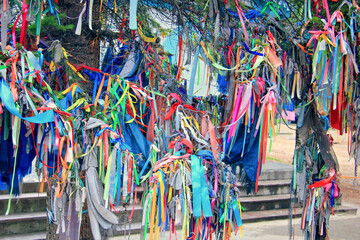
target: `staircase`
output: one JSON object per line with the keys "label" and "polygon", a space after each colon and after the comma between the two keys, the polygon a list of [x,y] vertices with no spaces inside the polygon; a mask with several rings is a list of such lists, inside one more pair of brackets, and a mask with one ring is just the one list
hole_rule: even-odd
{"label": "staircase", "polygon": [[[258,191],[256,195],[247,195],[245,187],[238,185],[242,194],[240,201],[244,208],[243,217],[243,223],[265,221],[277,219],[284,219],[288,218],[288,211],[290,200],[290,186],[292,174],[292,166],[276,162],[272,162],[268,161],[263,167],[261,175],[259,180]],[[18,197],[12,199],[11,210],[9,216],[4,215],[6,211],[9,197],[8,193],[0,192],[0,240],[7,239],[45,239],[46,235],[47,220],[46,205],[46,193],[38,193],[39,183],[32,182],[24,183],[22,194]],[[128,217],[132,210],[132,206],[127,206],[126,210],[121,206],[115,207],[115,213],[119,216],[121,224],[114,227],[111,235],[117,236],[126,234],[129,234],[129,226],[131,230],[131,234],[137,234],[143,231],[141,224],[142,214],[142,209],[140,205],[135,205],[134,212],[131,225],[128,224]],[[335,214],[340,212],[350,214],[356,214],[358,208],[351,208],[343,206],[338,206],[335,211]],[[295,209],[294,217],[299,217],[301,214],[301,209]],[[142,189],[138,188],[138,199],[141,199],[142,193]]]}
{"label": "staircase", "polygon": [[[274,162],[268,162],[263,167],[258,186],[258,192],[254,195],[248,195],[246,192],[246,188],[237,183],[241,193],[241,197],[240,201],[244,209],[242,222],[256,222],[275,219],[282,219],[288,217],[288,210],[290,202],[290,186],[292,175],[292,166]],[[141,225],[142,213],[142,208],[136,204],[132,220],[131,229],[131,234],[135,234],[142,233],[144,230]],[[129,224],[120,218],[120,221],[125,223],[116,226],[113,234],[115,236],[121,236],[129,234]],[[120,217],[126,217],[131,212],[130,205],[126,211],[123,207],[116,208]]]}
{"label": "staircase", "polygon": [[242,194],[241,203],[244,208],[243,217],[243,223],[285,218],[288,218],[288,210],[290,203],[290,186],[292,175],[292,167],[288,165],[275,162],[267,162],[263,167],[259,180],[257,193],[252,195],[247,195],[245,188],[239,185],[240,190]]}
{"label": "staircase", "polygon": [[[281,219],[285,219],[289,217],[290,196],[291,186],[290,187],[293,172],[292,170],[292,166],[278,162],[267,161],[263,166],[258,185],[258,192],[254,195],[246,195],[246,189],[240,186],[240,189],[243,194],[243,198],[240,199],[242,206],[244,207],[243,218],[243,223],[252,222],[256,222]],[[358,208],[341,206],[341,197],[338,205],[334,210],[335,213],[344,213],[356,215]],[[293,217],[301,217],[302,208],[295,208],[292,212]]]}
{"label": "staircase", "polygon": [[38,191],[40,186],[40,182],[25,182],[23,185],[20,196],[16,197],[13,196],[11,202],[11,206],[9,215],[5,216],[8,204],[9,196],[8,191],[0,192],[0,239],[25,239],[29,240],[36,239],[45,239],[46,235],[47,220],[46,203],[47,196],[46,195],[46,187],[44,193],[39,193]]}
{"label": "staircase", "polygon": [[[241,193],[241,197],[240,201],[244,209],[243,214],[243,222],[245,223],[284,219],[288,218],[289,214],[290,198],[290,186],[293,172],[291,165],[269,161],[263,166],[258,185],[258,192],[253,195],[246,194],[246,188],[237,183]],[[132,210],[130,206],[126,209],[120,207],[115,209],[120,212],[116,214],[122,217],[119,222],[125,222],[124,224],[116,225],[114,233],[113,231],[114,236],[121,236],[129,234],[129,225],[126,221],[126,216],[128,216]],[[135,205],[135,209],[130,227],[131,229],[131,234],[137,234],[143,231],[141,224],[142,213],[142,209],[139,205]],[[339,205],[335,209],[335,213],[343,213],[356,215],[358,209]],[[293,217],[301,217],[302,208],[297,208],[292,213]],[[142,194],[140,190],[140,195]]]}

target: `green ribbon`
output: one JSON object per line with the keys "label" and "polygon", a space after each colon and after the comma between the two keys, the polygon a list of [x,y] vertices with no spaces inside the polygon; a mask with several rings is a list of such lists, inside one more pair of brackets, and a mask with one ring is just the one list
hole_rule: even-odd
{"label": "green ribbon", "polygon": [[274,12],[276,16],[280,19],[280,17],[276,10],[274,9],[277,8],[279,9],[279,7],[276,3],[272,2],[267,2],[265,6],[263,8],[261,12],[261,14],[264,14],[267,8],[271,8],[269,9]]}
{"label": "green ribbon", "polygon": [[8,205],[5,216],[6,214],[7,216],[10,212],[11,204],[11,199],[13,190],[15,174],[17,170],[16,170],[18,151],[18,144],[19,140],[21,123],[20,118],[16,117],[14,118],[13,133],[13,137],[12,135],[14,146],[15,144],[15,150],[14,159],[13,172],[11,182],[11,189],[10,189]]}
{"label": "green ribbon", "polygon": [[298,150],[295,150],[293,162],[294,171],[293,169],[293,190],[297,189],[296,188],[297,182],[296,178],[297,170],[297,160]]}
{"label": "green ribbon", "polygon": [[138,178],[138,174],[136,164],[135,157],[133,153],[130,153],[133,158],[133,166],[134,176],[136,184],[136,185],[140,185],[139,179]]}
{"label": "green ribbon", "polygon": [[153,192],[152,190],[147,194],[150,194],[149,201],[146,212],[146,219],[144,229],[144,233],[143,240],[146,240],[146,237],[149,220],[150,210],[150,199],[152,199]]}

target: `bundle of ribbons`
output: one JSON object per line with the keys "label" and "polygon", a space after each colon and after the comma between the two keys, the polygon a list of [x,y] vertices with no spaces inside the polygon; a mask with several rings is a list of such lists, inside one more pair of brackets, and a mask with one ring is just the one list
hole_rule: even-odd
{"label": "bundle of ribbons", "polygon": [[[356,76],[357,72],[357,10],[352,11],[349,24],[339,9],[330,14],[326,0],[314,3],[312,9],[307,9],[305,19],[310,18],[313,11],[320,18],[321,8],[325,10],[324,25],[322,30],[307,29],[310,20],[304,25],[300,37],[282,25],[287,14],[278,14],[279,6],[271,2],[264,4],[262,12],[252,10],[245,13],[239,1],[234,0],[236,11],[231,11],[231,3],[212,0],[205,7],[209,24],[202,26],[196,21],[189,21],[193,26],[183,25],[177,29],[178,37],[176,59],[166,53],[156,37],[149,36],[136,17],[137,1],[131,0],[126,9],[129,19],[122,23],[121,30],[128,24],[133,36],[127,38],[122,35],[107,50],[100,69],[72,63],[59,40],[34,52],[25,48],[26,11],[29,7],[24,0],[22,13],[17,19],[22,19],[20,41],[16,37],[17,22],[13,24],[12,36],[8,38],[6,17],[11,11],[3,6],[1,18],[1,35],[2,51],[0,95],[0,187],[9,189],[10,197],[19,194],[19,181],[31,171],[31,165],[34,160],[37,172],[42,181],[40,192],[47,183],[51,201],[48,213],[50,223],[57,225],[57,234],[69,239],[79,239],[83,214],[88,214],[94,239],[101,239],[104,234],[111,235],[122,222],[115,213],[124,206],[132,209],[126,218],[130,226],[137,203],[143,208],[142,219],[143,238],[158,239],[161,232],[168,230],[177,237],[176,227],[182,226],[182,238],[208,239],[213,237],[227,239],[242,226],[242,210],[237,182],[245,184],[249,192],[257,192],[262,166],[265,162],[267,149],[271,147],[284,106],[293,102],[298,109],[297,142],[294,158],[293,195],[304,208],[302,226],[306,233],[305,238],[314,238],[325,234],[329,210],[335,206],[339,191],[336,180],[339,167],[320,118],[319,111],[330,115],[330,126],[352,133],[354,117],[360,108],[352,102],[357,96]],[[41,17],[46,12],[57,15],[54,1],[38,1],[36,15],[38,43]],[[202,83],[206,89],[206,96],[195,96],[200,84],[200,64],[204,64],[206,73]],[[93,1],[86,1],[78,20],[88,10],[90,30]],[[184,78],[185,66],[190,66],[190,78]],[[82,21],[78,21],[76,34],[80,34]],[[220,18],[221,10],[225,12],[226,18]],[[233,173],[240,166],[240,176]],[[10,198],[7,213],[12,209]],[[228,18],[240,23],[235,26]],[[216,91],[211,91],[211,85],[216,85]]]}
{"label": "bundle of ribbons", "polygon": [[[109,229],[120,222],[112,210],[121,203],[134,205],[141,201],[137,199],[137,190],[142,184],[146,191],[143,200],[143,220],[146,229],[150,226],[150,236],[154,230],[156,239],[160,232],[169,229],[174,233],[176,224],[183,224],[183,237],[193,234],[207,238],[213,234],[231,235],[231,230],[241,227],[241,206],[235,176],[227,162],[233,162],[236,157],[256,157],[247,174],[255,183],[259,177],[261,165],[265,158],[267,133],[275,131],[273,124],[277,101],[276,89],[259,77],[237,85],[232,103],[225,95],[222,99],[216,96],[210,98],[196,97],[192,105],[184,104],[179,94],[140,87],[118,75],[87,68],[81,73],[67,59],[66,52],[57,41],[44,55],[40,51],[35,54],[25,49],[14,49],[9,47],[9,68],[1,81],[2,122],[1,135],[2,165],[10,174],[2,176],[2,180],[9,185],[10,195],[18,193],[18,181],[31,170],[31,163],[34,158],[40,176],[53,190],[51,195],[52,203],[49,212],[50,220],[58,225],[57,233],[78,238],[85,197],[94,238],[101,239],[101,229]],[[94,93],[85,93],[77,83],[64,82],[71,79],[67,75],[77,77],[80,81],[94,81]],[[63,65],[54,65],[54,59],[47,59],[57,48],[61,49]],[[63,71],[53,91],[48,80],[55,71]],[[230,104],[235,106],[223,125],[219,124],[224,117],[225,107]],[[233,150],[239,141],[243,145],[238,152]],[[55,180],[55,184],[50,186],[50,178]],[[81,176],[81,171],[85,172],[85,181]],[[256,139],[249,144],[246,139]],[[61,91],[61,86],[67,86],[66,90]],[[246,166],[251,161],[243,161]],[[125,61],[123,71],[127,70]],[[171,89],[170,85],[163,89]],[[8,213],[11,206],[9,200]]]}

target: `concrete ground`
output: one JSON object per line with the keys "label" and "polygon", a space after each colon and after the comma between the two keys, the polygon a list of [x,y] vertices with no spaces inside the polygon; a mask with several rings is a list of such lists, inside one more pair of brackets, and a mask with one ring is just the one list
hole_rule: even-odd
{"label": "concrete ground", "polygon": [[[251,223],[245,223],[243,226],[243,237],[240,236],[240,232],[236,235],[233,233],[231,240],[239,239],[248,240],[289,240],[289,223],[287,219],[279,220]],[[329,239],[334,240],[360,240],[360,213],[356,215],[339,214],[330,217],[330,224]],[[300,229],[300,225],[301,218],[293,219],[294,227],[294,236],[290,239],[297,240],[304,239],[302,231]],[[169,232],[165,232],[160,234],[160,240],[165,240],[170,239]],[[127,240],[128,236],[123,236],[119,237],[115,237],[109,239],[113,240]],[[138,235],[131,235],[129,240],[136,240],[143,239]],[[179,240],[181,239],[181,232],[179,229],[177,232]],[[148,234],[146,239],[150,239]],[[171,239],[175,239],[174,234]]]}
{"label": "concrete ground", "polygon": [[[289,224],[287,219],[285,220],[278,220],[265,222],[251,223],[245,224],[243,228],[243,239],[266,240],[270,240],[274,239],[279,240],[289,240]],[[332,240],[353,240],[360,239],[360,216],[350,215],[338,215],[330,217],[330,225],[329,238]],[[295,231],[294,237],[290,239],[300,240],[304,238],[302,231],[300,228],[300,223],[301,219],[299,218],[294,220],[294,226],[293,230]],[[239,235],[235,237],[235,236],[230,239],[240,239]]]}

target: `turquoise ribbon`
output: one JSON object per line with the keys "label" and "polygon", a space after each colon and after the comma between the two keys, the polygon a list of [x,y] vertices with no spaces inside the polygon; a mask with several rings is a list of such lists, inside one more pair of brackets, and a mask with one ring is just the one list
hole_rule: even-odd
{"label": "turquoise ribbon", "polygon": [[132,30],[137,30],[137,8],[138,0],[130,0],[130,11],[129,18],[130,16],[129,23],[129,28]]}
{"label": "turquoise ribbon", "polygon": [[49,110],[45,112],[32,117],[23,117],[19,112],[15,105],[13,97],[9,87],[6,83],[4,79],[3,79],[0,86],[0,97],[6,109],[12,114],[26,121],[28,121],[32,123],[43,123],[54,122],[55,120],[54,115],[54,111],[53,110]]}
{"label": "turquoise ribbon", "polygon": [[194,155],[191,155],[191,173],[192,177],[193,199],[193,216],[196,217],[202,217],[202,212],[203,210],[204,217],[212,217],[212,213],[210,201],[208,188],[204,172],[204,168],[203,165],[198,157]]}

